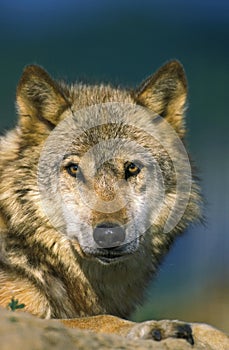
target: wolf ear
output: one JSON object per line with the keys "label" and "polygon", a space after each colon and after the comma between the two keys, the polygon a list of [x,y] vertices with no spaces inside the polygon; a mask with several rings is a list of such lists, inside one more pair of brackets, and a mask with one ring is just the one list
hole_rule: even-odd
{"label": "wolf ear", "polygon": [[180,136],[183,136],[185,132],[185,128],[184,115],[187,97],[187,83],[184,70],[181,64],[177,61],[171,61],[160,68],[154,75],[149,77],[135,92],[134,95],[136,102],[146,107],[165,118],[173,127]]}
{"label": "wolf ear", "polygon": [[19,82],[17,89],[17,105],[20,118],[20,126],[25,129],[36,128],[39,122],[39,129],[53,129],[57,123],[60,116],[70,105],[61,86],[56,82],[51,79],[47,72],[37,65],[31,65],[26,67]]}

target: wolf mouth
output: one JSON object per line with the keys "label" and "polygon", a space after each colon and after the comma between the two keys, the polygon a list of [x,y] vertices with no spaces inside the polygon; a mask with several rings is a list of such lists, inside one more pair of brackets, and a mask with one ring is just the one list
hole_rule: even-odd
{"label": "wolf mouth", "polygon": [[89,256],[95,258],[103,263],[108,263],[117,262],[126,259],[132,255],[138,248],[138,243],[139,239],[137,237],[136,239],[120,246],[109,248],[95,248],[93,249],[88,247],[84,248],[84,252]]}
{"label": "wolf mouth", "polygon": [[104,257],[97,257],[97,260],[103,263],[108,264],[112,263],[117,262],[124,259],[125,258],[127,257],[125,256],[119,256],[113,257],[115,256],[108,257],[102,256]]}

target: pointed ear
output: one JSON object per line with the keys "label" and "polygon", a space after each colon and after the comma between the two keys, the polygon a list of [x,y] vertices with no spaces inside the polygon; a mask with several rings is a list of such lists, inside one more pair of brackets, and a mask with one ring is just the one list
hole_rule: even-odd
{"label": "pointed ear", "polygon": [[180,136],[183,136],[185,132],[185,127],[184,116],[187,97],[187,83],[184,70],[181,64],[177,61],[171,61],[160,68],[154,75],[149,77],[137,90],[134,95],[136,102],[150,109],[157,114],[158,114],[165,118],[174,128],[178,132]]}
{"label": "pointed ear", "polygon": [[51,79],[47,72],[40,67],[35,65],[31,65],[26,67],[19,82],[17,89],[17,105],[20,118],[20,125],[22,129],[32,129],[36,130],[39,126],[40,131],[54,128],[58,122],[60,116],[70,105],[66,96],[66,94],[58,83]]}

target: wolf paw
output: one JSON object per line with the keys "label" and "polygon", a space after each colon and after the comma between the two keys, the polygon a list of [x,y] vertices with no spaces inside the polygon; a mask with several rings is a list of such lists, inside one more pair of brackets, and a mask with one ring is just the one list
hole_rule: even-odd
{"label": "wolf paw", "polygon": [[170,337],[175,338],[184,339],[192,345],[194,345],[194,341],[192,333],[192,329],[189,324],[178,321],[163,320],[161,321],[148,321],[136,324],[128,333],[127,337],[131,339],[151,339],[156,341],[160,341]]}

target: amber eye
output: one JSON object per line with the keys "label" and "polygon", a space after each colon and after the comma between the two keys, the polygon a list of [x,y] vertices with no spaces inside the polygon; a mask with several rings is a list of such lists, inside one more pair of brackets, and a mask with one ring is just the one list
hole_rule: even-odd
{"label": "amber eye", "polygon": [[138,174],[141,170],[141,168],[137,165],[135,163],[129,162],[126,164],[125,171],[125,175],[126,179],[132,176],[134,176]]}
{"label": "amber eye", "polygon": [[78,164],[72,163],[71,163],[65,167],[67,171],[72,177],[76,177],[79,170],[79,168]]}

